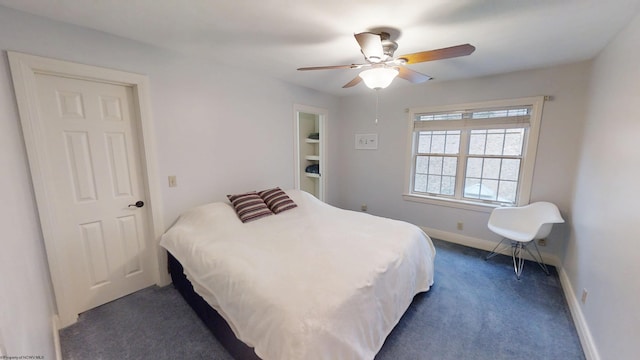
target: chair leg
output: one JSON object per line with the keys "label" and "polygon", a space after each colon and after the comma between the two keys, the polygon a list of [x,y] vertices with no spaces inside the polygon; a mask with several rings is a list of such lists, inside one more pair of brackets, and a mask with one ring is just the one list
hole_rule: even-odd
{"label": "chair leg", "polygon": [[[523,257],[523,252],[525,251],[535,260],[545,273],[547,275],[551,275],[546,265],[542,261],[542,257],[535,240],[525,243],[510,240],[506,238],[503,238],[484,259],[487,260],[501,253],[499,247],[507,240],[511,241],[512,255],[512,260],[515,274],[519,281],[524,267],[525,260]],[[529,250],[528,245],[533,242],[535,248],[538,255],[537,257]]]}
{"label": "chair leg", "polygon": [[505,240],[508,240],[505,238],[503,238],[493,249],[485,258],[485,260],[487,260],[499,254],[500,252],[496,250],[502,245]]}
{"label": "chair leg", "polygon": [[503,238],[484,259],[487,260],[501,253],[499,248],[506,241],[510,242],[510,244],[505,246],[504,249],[509,245],[512,249],[512,259],[515,273],[518,280],[520,280],[520,275],[522,271],[524,264],[524,260],[522,257],[522,243],[505,238]]}
{"label": "chair leg", "polygon": [[512,257],[514,268],[515,273],[518,280],[519,280],[523,269],[524,264],[524,260],[522,256],[523,248],[526,249],[522,242],[512,241]]}
{"label": "chair leg", "polygon": [[544,271],[546,275],[550,275],[550,273],[546,265],[546,264],[543,263],[541,254],[537,245],[535,241],[536,240],[531,241],[533,242],[535,248],[538,255],[537,259],[536,256],[525,246],[526,251],[530,254],[530,255],[538,264],[543,270]]}

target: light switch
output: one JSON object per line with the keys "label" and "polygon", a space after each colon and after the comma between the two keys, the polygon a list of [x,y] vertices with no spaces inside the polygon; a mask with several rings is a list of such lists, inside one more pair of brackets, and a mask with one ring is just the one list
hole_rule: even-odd
{"label": "light switch", "polygon": [[355,149],[375,150],[378,149],[378,134],[355,134]]}

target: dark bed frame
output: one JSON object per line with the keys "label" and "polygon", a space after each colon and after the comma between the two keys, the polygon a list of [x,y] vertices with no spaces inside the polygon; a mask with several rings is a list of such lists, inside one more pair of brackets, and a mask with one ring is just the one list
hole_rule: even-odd
{"label": "dark bed frame", "polygon": [[199,295],[194,291],[193,286],[185,276],[182,265],[168,251],[168,266],[174,286],[190,306],[218,340],[232,356],[235,360],[261,360],[255,353],[253,349],[238,339],[222,316],[214,309]]}

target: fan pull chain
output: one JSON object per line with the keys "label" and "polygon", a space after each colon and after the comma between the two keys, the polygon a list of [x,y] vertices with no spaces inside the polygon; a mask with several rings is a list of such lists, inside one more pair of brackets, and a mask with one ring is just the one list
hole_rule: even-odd
{"label": "fan pull chain", "polygon": [[374,124],[378,125],[379,109],[379,88],[375,89],[376,97],[376,102],[375,115],[375,119]]}

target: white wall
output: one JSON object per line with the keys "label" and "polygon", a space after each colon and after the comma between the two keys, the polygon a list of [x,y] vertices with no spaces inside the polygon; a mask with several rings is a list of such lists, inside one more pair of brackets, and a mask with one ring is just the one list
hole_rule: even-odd
{"label": "white wall", "polygon": [[[236,69],[217,66],[214,60],[184,56],[124,39],[43,19],[0,7],[0,142],[2,149],[0,156],[2,199],[0,206],[0,228],[4,229],[0,242],[0,343],[10,355],[42,355],[49,359],[54,358],[51,324],[54,305],[43,243],[21,130],[5,51],[11,50],[149,75],[151,86],[151,103],[158,148],[158,180],[162,187],[165,226],[169,226],[180,212],[197,204],[221,199],[228,193],[274,186],[289,188],[294,186],[294,150],[293,104],[298,103],[329,109],[329,134],[338,102],[334,97]],[[167,188],[167,175],[177,175],[178,188]]]}
{"label": "white wall", "polygon": [[640,16],[639,14],[595,60],[589,94],[584,138],[580,156],[572,208],[572,229],[564,265],[576,296],[580,298],[583,289],[587,289],[589,294],[586,302],[581,309],[595,344],[595,358],[608,359],[628,359],[637,358],[640,351],[638,336],[640,332],[640,263],[638,259],[640,235],[638,208],[640,201],[640,148],[639,144],[640,124],[640,68],[638,64],[640,57]]}
{"label": "white wall", "polygon": [[[539,70],[526,71],[462,81],[437,83],[433,82],[405,87],[380,90],[380,122],[375,126],[375,94],[373,90],[367,95],[342,98],[340,106],[341,127],[337,143],[343,147],[330,160],[339,176],[329,179],[332,188],[341,190],[337,205],[359,211],[361,204],[366,203],[370,213],[409,221],[417,225],[450,233],[456,236],[487,240],[497,242],[500,238],[487,229],[488,213],[472,211],[405,201],[401,197],[407,186],[405,180],[409,122],[406,108],[434,105],[454,104],[542,95],[552,96],[554,100],[545,102],[531,197],[532,201],[546,200],[556,203],[565,217],[569,219],[572,189],[581,135],[590,62],[574,64]],[[540,249],[559,258],[563,253],[566,225],[555,226],[546,248]],[[354,150],[354,133],[379,133],[379,149],[374,151]],[[456,228],[458,220],[464,222],[464,230],[460,231]]]}
{"label": "white wall", "polygon": [[167,74],[164,69],[157,74],[148,66],[151,80],[153,108],[159,150],[161,179],[163,185],[167,183],[166,175],[177,174],[178,188],[165,188],[165,219],[172,222],[180,212],[194,205],[217,200],[226,200],[225,194],[275,186],[291,189],[294,185],[294,125],[293,104],[297,103],[329,109],[329,128],[335,115],[337,100],[331,96],[231,69],[219,69],[206,62],[194,62],[187,59],[177,59],[165,65],[169,67]]}

